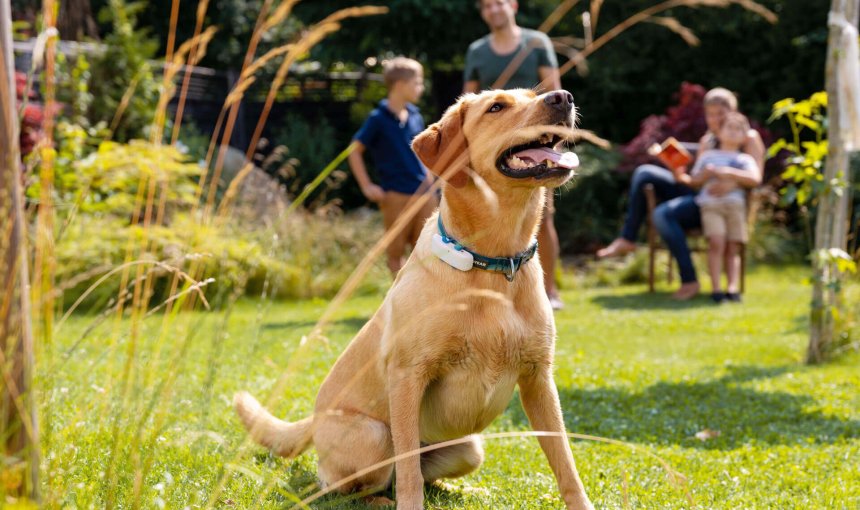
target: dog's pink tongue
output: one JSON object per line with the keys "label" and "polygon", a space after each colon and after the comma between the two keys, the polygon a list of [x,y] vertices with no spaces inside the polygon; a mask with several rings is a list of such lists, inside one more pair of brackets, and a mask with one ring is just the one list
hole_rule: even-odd
{"label": "dog's pink tongue", "polygon": [[562,168],[572,169],[578,166],[579,162],[577,155],[571,152],[560,153],[548,148],[543,147],[539,148],[533,148],[518,152],[513,155],[522,160],[529,159],[537,163],[541,163],[547,160],[552,161]]}

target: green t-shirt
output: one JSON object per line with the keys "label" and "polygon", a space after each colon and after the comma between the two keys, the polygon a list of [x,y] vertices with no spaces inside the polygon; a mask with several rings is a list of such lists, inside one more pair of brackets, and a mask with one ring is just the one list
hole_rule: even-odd
{"label": "green t-shirt", "polygon": [[521,34],[521,40],[519,45],[511,54],[499,55],[492,50],[489,35],[475,41],[470,45],[466,57],[466,62],[464,72],[464,81],[478,81],[480,85],[480,90],[490,89],[508,66],[522,50],[526,49],[526,56],[507,82],[500,86],[505,89],[522,88],[533,88],[541,82],[538,67],[558,67],[556,56],[549,38],[543,33],[533,30],[523,28]]}

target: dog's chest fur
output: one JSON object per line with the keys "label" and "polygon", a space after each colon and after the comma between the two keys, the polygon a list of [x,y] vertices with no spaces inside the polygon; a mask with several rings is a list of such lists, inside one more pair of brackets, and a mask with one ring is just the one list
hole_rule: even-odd
{"label": "dog's chest fur", "polygon": [[519,296],[517,291],[503,300],[497,296],[464,298],[470,302],[465,309],[447,313],[444,321],[436,322],[436,330],[419,333],[413,339],[421,338],[425,335],[435,336],[433,343],[437,348],[424,359],[431,360],[424,369],[430,376],[430,382],[424,395],[421,408],[421,440],[427,442],[436,442],[463,436],[483,430],[507,407],[520,375],[550,363],[552,358],[553,330],[551,318],[529,307],[532,300],[541,296],[526,290],[526,296]]}

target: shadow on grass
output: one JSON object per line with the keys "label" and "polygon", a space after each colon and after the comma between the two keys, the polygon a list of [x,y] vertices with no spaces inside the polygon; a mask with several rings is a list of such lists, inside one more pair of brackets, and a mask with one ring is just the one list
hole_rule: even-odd
{"label": "shadow on grass", "polygon": [[[283,464],[287,470],[281,487],[273,488],[267,499],[284,504],[286,509],[297,501],[293,497],[305,498],[320,490],[319,480],[315,469],[311,469],[299,462],[277,459],[269,454],[258,454],[254,456],[255,465],[267,469],[277,468],[278,464]],[[390,506],[369,505],[364,494],[342,494],[334,492],[323,496],[311,504],[311,508],[317,509],[348,510],[394,508]],[[465,499],[463,494],[455,490],[450,490],[437,484],[425,484],[425,505],[430,507],[461,508],[465,505]],[[393,482],[387,489],[373,494],[395,500]],[[291,493],[293,498],[286,494]]]}
{"label": "shadow on grass", "polygon": [[[269,322],[262,324],[261,328],[264,330],[288,330],[297,329],[315,326],[318,321],[312,320],[293,320],[295,321]],[[371,318],[367,317],[351,317],[333,321],[329,323],[347,329],[351,329],[356,332]]]}
{"label": "shadow on grass", "polygon": [[[783,392],[764,392],[744,387],[742,383],[758,379],[774,377],[793,370],[792,366],[768,368],[741,365],[724,377],[710,382],[672,383],[663,382],[635,391],[613,388],[586,389],[558,388],[568,431],[639,443],[725,450],[748,444],[792,445],[797,444],[829,444],[844,438],[860,438],[860,421],[841,419],[807,408],[816,404],[811,397]],[[517,398],[506,411],[516,425],[528,427],[528,422]],[[700,442],[694,435],[706,429],[720,431],[719,437]]]}
{"label": "shadow on grass", "polygon": [[680,301],[672,299],[670,294],[657,292],[652,293],[646,291],[640,293],[620,295],[602,295],[596,296],[591,300],[597,305],[607,309],[649,310],[654,309],[681,310],[704,307],[712,307],[716,306],[707,294],[702,294],[692,299],[685,301]]}

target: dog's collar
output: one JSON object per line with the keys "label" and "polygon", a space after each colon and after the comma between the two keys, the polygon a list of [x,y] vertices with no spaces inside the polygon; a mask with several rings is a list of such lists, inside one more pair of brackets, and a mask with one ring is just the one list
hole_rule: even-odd
{"label": "dog's collar", "polygon": [[[490,271],[494,271],[503,273],[508,281],[512,282],[517,271],[527,262],[534,257],[539,243],[536,241],[526,250],[517,254],[512,257],[487,257],[469,250],[463,246],[457,241],[448,235],[443,225],[441,213],[438,216],[438,229],[443,242],[447,244],[451,244],[456,251],[465,251],[473,257],[472,267]],[[450,261],[442,259],[452,265]]]}

